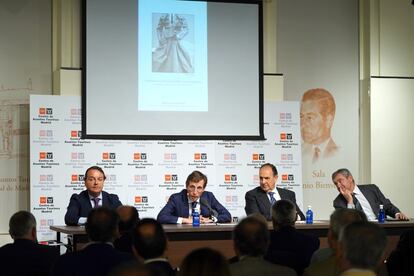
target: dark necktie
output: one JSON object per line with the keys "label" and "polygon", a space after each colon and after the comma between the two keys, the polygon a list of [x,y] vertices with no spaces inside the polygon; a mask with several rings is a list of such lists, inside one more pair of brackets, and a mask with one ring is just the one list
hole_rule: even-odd
{"label": "dark necktie", "polygon": [[191,203],[193,211],[196,209],[197,205],[197,201],[194,201]]}
{"label": "dark necktie", "polygon": [[274,197],[274,192],[270,192],[268,193],[270,197],[270,203],[272,207],[276,201],[276,199]]}
{"label": "dark necktie", "polygon": [[93,199],[94,204],[93,208],[95,208],[99,207],[99,204],[100,198],[96,198],[98,197],[94,198]]}
{"label": "dark necktie", "polygon": [[315,147],[314,150],[314,152],[312,160],[313,163],[317,162],[319,160],[321,151],[319,147]]}
{"label": "dark necktie", "polygon": [[353,202],[355,206],[355,209],[361,211],[363,211],[361,204],[360,204],[355,195],[355,193],[352,193]]}

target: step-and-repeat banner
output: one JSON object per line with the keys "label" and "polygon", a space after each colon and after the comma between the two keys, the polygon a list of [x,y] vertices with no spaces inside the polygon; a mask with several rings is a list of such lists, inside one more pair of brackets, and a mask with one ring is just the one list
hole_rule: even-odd
{"label": "step-and-repeat banner", "polygon": [[299,102],[274,102],[265,104],[265,141],[174,141],[84,140],[80,139],[81,121],[80,97],[72,96],[31,96],[30,103],[30,192],[31,210],[37,218],[39,240],[52,240],[56,235],[48,229],[50,225],[63,225],[65,212],[71,195],[84,190],[84,173],[89,166],[97,165],[103,168],[107,177],[104,186],[105,191],[117,194],[123,204],[135,206],[141,217],[156,217],[161,208],[165,205],[170,195],[185,189],[185,180],[192,171],[199,170],[206,174],[208,178],[207,190],[213,192],[219,201],[227,208],[234,218],[245,216],[245,201],[244,196],[247,191],[259,185],[259,167],[267,161],[276,165],[279,173],[278,186],[295,191],[298,204],[302,207],[302,186]]}

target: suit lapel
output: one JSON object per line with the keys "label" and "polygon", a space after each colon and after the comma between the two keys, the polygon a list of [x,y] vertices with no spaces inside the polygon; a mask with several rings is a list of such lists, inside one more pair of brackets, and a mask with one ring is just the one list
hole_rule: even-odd
{"label": "suit lapel", "polygon": [[258,193],[258,201],[262,206],[264,212],[268,217],[271,214],[270,209],[271,207],[269,199],[267,196],[267,195],[263,190],[259,190]]}
{"label": "suit lapel", "polygon": [[183,203],[181,207],[181,212],[182,212],[181,216],[184,217],[188,217],[189,215],[189,205],[188,198],[186,190],[183,190],[182,193],[182,201]]}

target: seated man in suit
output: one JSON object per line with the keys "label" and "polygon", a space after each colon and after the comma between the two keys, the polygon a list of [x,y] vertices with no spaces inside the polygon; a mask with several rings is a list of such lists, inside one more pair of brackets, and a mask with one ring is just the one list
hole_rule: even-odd
{"label": "seated man in suit", "polygon": [[24,211],[19,211],[10,218],[9,225],[9,232],[14,242],[9,244],[7,244],[0,248],[1,271],[0,275],[48,275],[53,263],[59,256],[59,248],[37,244],[36,223],[35,217],[30,212]]}
{"label": "seated man in suit", "polygon": [[377,275],[375,272],[384,261],[386,252],[385,251],[387,244],[387,237],[385,231],[378,224],[364,221],[358,221],[350,224],[343,228],[340,233],[338,252],[335,254],[337,259],[343,272],[339,275],[346,276],[356,275],[363,276],[361,275],[372,276]]}
{"label": "seated man in suit", "polygon": [[289,200],[295,204],[297,213],[301,220],[305,219],[304,215],[296,203],[295,192],[276,187],[276,183],[278,178],[278,173],[276,168],[273,164],[267,163],[261,166],[259,173],[260,182],[260,186],[253,189],[249,191],[245,194],[245,202],[246,200],[245,211],[247,215],[249,215],[254,213],[258,213],[264,216],[268,221],[272,220],[271,211],[272,205],[277,201],[281,199],[285,199]]}
{"label": "seated man in suit", "polygon": [[279,275],[296,275],[296,273],[293,269],[283,266],[274,264],[263,259],[263,257],[269,245],[269,233],[266,221],[260,214],[254,214],[243,219],[235,228],[233,232],[233,237],[234,249],[239,259],[240,260],[230,265],[230,269],[232,276],[243,276],[258,275],[262,276]]}
{"label": "seated man in suit", "polygon": [[106,275],[115,267],[125,262],[129,262],[134,260],[133,255],[117,251],[113,246],[113,242],[118,235],[118,227],[119,217],[115,210],[104,207],[93,208],[89,213],[85,227],[86,232],[90,241],[85,248],[79,251],[66,253],[58,258],[51,271],[51,275],[79,275],[91,276]]}
{"label": "seated man in suit", "polygon": [[174,276],[176,273],[166,258],[167,242],[167,237],[161,224],[157,221],[151,218],[145,218],[139,221],[133,232],[133,249],[135,256],[149,268],[150,268],[154,275],[163,276]]}
{"label": "seated man in suit", "polygon": [[272,207],[272,214],[273,230],[271,234],[270,244],[267,252],[265,256],[265,259],[274,263],[290,267],[296,271],[298,275],[302,275],[304,269],[309,265],[312,254],[319,248],[320,240],[316,237],[304,234],[295,229],[295,223],[297,216],[295,206],[293,203],[288,200],[278,200]]}
{"label": "seated man in suit", "polygon": [[184,189],[180,192],[171,195],[165,207],[158,213],[157,220],[163,224],[192,224],[192,218],[191,214],[193,209],[197,210],[200,215],[200,223],[223,222],[231,222],[231,216],[227,209],[220,204],[211,192],[205,191],[205,188],[207,184],[207,177],[202,173],[198,171],[194,171],[187,177],[186,184],[186,189]]}
{"label": "seated man in suit", "polygon": [[80,194],[73,194],[70,199],[69,205],[65,217],[65,221],[66,225],[82,225],[86,223],[87,216],[92,209],[99,206],[104,206],[115,210],[117,207],[122,205],[117,195],[108,193],[103,190],[104,182],[106,178],[104,171],[99,166],[92,166],[86,170],[84,179],[86,190],[81,192]]}
{"label": "seated man in suit", "polygon": [[334,209],[341,208],[347,208],[356,209],[364,212],[367,216],[368,220],[376,220],[379,212],[379,205],[383,205],[386,216],[387,215],[400,220],[408,220],[408,217],[404,214],[385,197],[377,186],[373,184],[365,185],[356,185],[352,175],[348,169],[344,168],[336,170],[332,175],[332,180],[340,193],[333,202]]}

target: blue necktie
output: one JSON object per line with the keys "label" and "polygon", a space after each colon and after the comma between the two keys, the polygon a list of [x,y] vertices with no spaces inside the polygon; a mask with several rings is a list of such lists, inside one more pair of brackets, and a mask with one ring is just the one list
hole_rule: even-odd
{"label": "blue necktie", "polygon": [[197,201],[194,201],[190,204],[192,204],[192,208],[194,211],[197,206]]}
{"label": "blue necktie", "polygon": [[273,206],[276,201],[276,199],[274,197],[274,192],[269,192],[268,195],[269,193],[271,206]]}
{"label": "blue necktie", "polygon": [[96,198],[98,197],[94,198],[93,199],[94,204],[93,208],[95,208],[99,207],[99,204],[100,198]]}

